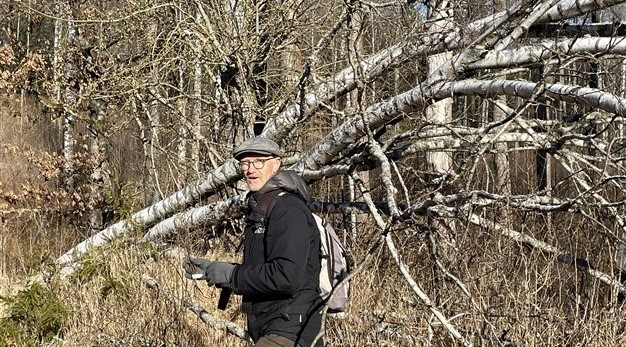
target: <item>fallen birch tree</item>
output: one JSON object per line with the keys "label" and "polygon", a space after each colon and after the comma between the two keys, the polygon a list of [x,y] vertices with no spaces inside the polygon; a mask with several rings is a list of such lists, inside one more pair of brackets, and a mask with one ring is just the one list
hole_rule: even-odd
{"label": "fallen birch tree", "polygon": [[[325,104],[356,88],[358,84],[372,80],[388,70],[417,57],[459,47],[457,34],[453,32],[450,37],[438,33],[422,36],[423,39],[386,48],[360,63],[358,76],[353,67],[348,67],[340,72],[329,82],[323,82],[313,88],[312,92],[305,93],[278,115],[271,119],[262,134],[280,143],[296,126],[312,116]],[[153,205],[134,213],[126,220],[119,221],[77,245],[57,259],[57,264],[63,268],[61,273],[65,275],[71,273],[77,258],[93,247],[98,247],[135,229],[146,229],[169,216],[198,202],[200,198],[212,194],[226,185],[234,183],[239,176],[234,160],[229,160],[202,178]],[[397,117],[401,117],[417,109],[431,98],[435,99],[448,97],[462,88],[462,82],[458,90],[429,86],[429,94],[421,95],[425,87],[421,85],[388,101],[368,107],[368,126],[376,128]],[[358,130],[354,135],[348,136],[327,135],[327,140],[310,149],[301,164],[295,166],[296,170],[317,169],[346,147],[339,142],[335,146],[332,141],[341,141],[352,143],[364,134]],[[562,1],[556,6],[533,20],[537,23],[563,20],[619,3],[620,1],[599,4],[593,1]],[[473,32],[479,33],[493,26],[495,19],[502,22],[508,14],[502,13],[495,16],[479,20],[468,26]],[[469,63],[455,58],[457,64],[468,64],[464,69],[458,69],[457,73],[470,68],[479,61]],[[321,153],[327,150],[321,163],[315,163],[313,152]],[[487,61],[495,60],[507,66],[511,65],[504,59],[486,57]],[[351,122],[360,122],[360,115]],[[495,90],[484,96],[498,94]],[[472,88],[480,88],[485,85],[476,85]],[[516,94],[513,90],[509,89],[508,93]],[[340,128],[335,133],[346,131]],[[526,85],[526,92],[532,86]],[[517,88],[513,84],[507,88]],[[450,70],[451,66],[442,68]],[[437,80],[431,76],[430,81]],[[355,126],[346,125],[342,128]],[[587,48],[598,49],[594,46]],[[486,81],[479,83],[490,84]],[[492,63],[494,69],[497,64]],[[434,74],[439,76],[441,72]]]}
{"label": "fallen birch tree", "polygon": [[[485,229],[537,251],[592,277],[615,292],[626,294],[626,288],[615,271],[590,266],[594,259],[577,255],[575,251],[500,223],[488,212],[505,206],[512,215],[527,213],[556,215],[564,212],[585,219],[585,214],[606,213],[619,227],[615,233],[622,244],[626,229],[624,212],[625,198],[618,192],[608,197],[607,189],[623,190],[626,176],[623,131],[626,102],[622,90],[575,83],[575,79],[559,81],[559,69],[569,69],[580,61],[623,60],[626,50],[623,36],[534,39],[517,44],[534,24],[555,22],[596,11],[622,2],[570,1],[525,2],[517,8],[469,23],[466,31],[456,29],[408,36],[406,40],[389,46],[321,81],[313,73],[321,53],[347,19],[344,12],[315,47],[292,98],[265,125],[262,135],[282,143],[308,129],[306,123],[321,115],[333,114],[335,123],[318,138],[302,147],[302,154],[291,166],[313,185],[325,180],[349,178],[359,189],[358,202],[314,202],[311,208],[337,213],[358,212],[372,218],[371,229],[385,245],[400,274],[422,307],[432,314],[455,342],[464,346],[474,346],[474,337],[451,318],[451,308],[435,301],[406,260],[409,252],[397,247],[393,227],[417,231],[427,229],[433,250],[446,223],[466,226],[465,232],[470,233]],[[141,241],[152,241],[190,229],[200,229],[240,217],[245,194],[233,188],[240,176],[236,161],[226,158],[219,166],[181,190],[86,239],[57,259],[61,276],[67,276],[80,266],[80,257],[92,249],[134,231],[142,235]],[[490,155],[512,156],[545,152],[560,166],[553,171],[566,174],[550,187],[538,189],[529,182],[526,194],[501,194],[492,186],[484,183],[491,174]],[[365,99],[358,108],[342,110],[335,103],[350,92],[359,92],[385,75],[429,55],[450,51],[455,55],[436,71],[416,78],[412,84],[389,95]],[[481,315],[483,322],[495,330],[498,323],[485,317],[468,280],[433,255],[436,271],[452,281],[470,303],[467,315]],[[424,110],[434,102],[449,98],[456,100],[459,118],[445,124],[433,124],[423,119]],[[455,166],[447,172],[427,172],[417,164],[420,156],[433,151],[447,153],[456,159]],[[500,109],[506,116],[492,121],[487,110],[466,105],[467,100],[479,100]],[[540,119],[533,110],[549,105],[554,115],[551,119]],[[226,192],[228,197],[195,207],[204,198],[214,198],[217,192]],[[539,65],[543,69],[538,78],[527,78]],[[366,182],[359,174],[374,174],[373,182]],[[144,279],[152,288],[160,288],[155,280]],[[620,255],[618,262],[622,271],[623,259]],[[202,315],[202,309],[195,307],[193,311]],[[506,95],[506,102],[494,98]],[[480,109],[481,117],[470,113]],[[371,190],[377,190],[376,202]]]}

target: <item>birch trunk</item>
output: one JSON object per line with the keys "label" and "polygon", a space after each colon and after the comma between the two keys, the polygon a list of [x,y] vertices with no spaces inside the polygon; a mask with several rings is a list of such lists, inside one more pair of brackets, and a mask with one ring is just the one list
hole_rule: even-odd
{"label": "birch trunk", "polygon": [[105,152],[107,135],[104,131],[104,120],[106,112],[102,103],[98,101],[92,100],[89,106],[91,113],[91,122],[88,124],[90,136],[90,145],[89,150],[91,157],[95,162],[90,178],[90,195],[92,210],[89,217],[89,228],[92,235],[103,229],[104,224],[103,217],[103,207],[105,202],[104,187],[105,178],[104,176]]}
{"label": "birch trunk", "polygon": [[[70,19],[67,23],[67,33],[65,49],[64,72],[64,81],[65,85],[64,89],[63,102],[68,108],[73,109],[76,102],[75,88],[77,88],[76,71],[73,49],[75,48],[76,30],[73,22]],[[63,116],[63,145],[64,167],[64,182],[65,188],[69,191],[73,191],[75,182],[73,177],[75,173],[74,134],[74,124],[75,120],[72,112],[65,112]],[[68,18],[72,18],[71,11],[69,4],[63,4],[64,14]]]}
{"label": "birch trunk", "polygon": [[[61,66],[62,62],[61,53],[62,55],[61,44],[63,35],[63,31],[62,22],[60,19],[54,19],[54,28],[53,51],[53,77],[54,85],[53,90],[56,101],[61,102],[61,73],[62,69]],[[57,5],[57,12],[61,14],[60,6]]]}
{"label": "birch trunk", "polygon": [[[442,258],[444,266],[455,263],[458,252],[454,220],[450,220],[446,222],[435,218],[429,218],[429,223],[431,227],[433,244],[430,250],[431,258]],[[449,97],[437,101],[426,108],[425,117],[426,122],[435,125],[444,125],[453,123],[452,114],[453,99]],[[432,9],[432,24],[429,29],[430,32],[439,32],[448,31],[454,28],[454,20],[453,5],[444,1],[437,4],[438,7]],[[443,151],[426,151],[426,169],[438,177],[445,177],[452,169],[452,158],[449,152]],[[427,58],[428,71],[432,74],[444,66],[453,56],[452,51],[433,55]],[[439,290],[442,282],[436,278],[435,285]],[[437,197],[445,192],[445,188],[434,193]],[[450,71],[445,78],[452,78],[454,72]],[[435,248],[442,250],[436,255],[434,251]]]}
{"label": "birch trunk", "polygon": [[[328,82],[322,82],[315,87],[313,92],[307,94],[303,97],[304,103],[297,101],[266,125],[263,134],[280,142],[293,128],[300,121],[300,117],[308,118],[319,109],[320,105],[348,92],[354,89],[358,81],[353,67],[348,67],[336,75]],[[460,37],[458,32],[435,33],[418,37],[413,41],[400,43],[380,51],[369,58],[362,61],[359,66],[364,80],[371,79],[415,57],[442,52],[450,48],[457,48]],[[605,8],[605,3],[600,4],[592,0],[578,2],[567,1],[560,5],[557,12],[549,11],[540,17],[536,23],[542,23],[574,17],[584,13],[582,8],[592,11]],[[490,68],[503,67],[515,58],[520,52],[516,50],[509,50],[502,53],[488,53],[488,57],[467,65],[468,70],[475,69],[483,63],[488,65],[482,68]],[[492,16],[473,22],[469,26],[472,31],[479,32],[485,30],[494,24],[494,18],[502,18],[506,14],[502,12]],[[618,39],[597,40],[592,39],[581,47],[581,51],[594,50],[594,44],[602,41],[601,49],[611,49],[612,45],[617,45],[622,41]],[[537,47],[522,56],[537,61],[545,58],[551,48]],[[625,1],[611,1],[606,6],[611,6]],[[506,59],[497,58],[508,51],[509,55]],[[565,48],[568,43],[566,39],[563,43]]]}
{"label": "birch trunk", "polygon": [[[508,147],[506,144],[500,143],[496,143],[495,146],[496,153],[494,157],[495,175],[495,191],[501,194],[507,195],[511,195],[511,177],[508,157],[505,153]],[[493,110],[493,117],[494,121],[501,121],[507,118],[507,114],[497,103],[490,108]],[[503,221],[505,225],[509,225],[510,217],[510,210],[505,207],[498,213],[498,219]],[[494,3],[494,11],[499,12],[506,10],[506,0],[496,0]],[[498,99],[499,103],[506,104],[507,96],[499,96]]]}
{"label": "birch trunk", "polygon": [[[189,102],[186,85],[187,60],[181,59],[178,66],[178,84],[179,96],[176,102],[176,108],[179,115],[180,122],[178,125],[178,134],[176,150],[177,156],[177,164],[180,171],[184,173],[184,179],[180,179],[179,188],[188,182],[190,177],[188,159],[187,147],[189,140],[189,125],[187,109]],[[185,13],[183,10],[185,3],[184,1],[179,1],[176,10],[176,19],[182,23]]]}
{"label": "birch trunk", "polygon": [[[523,98],[530,98],[537,83],[518,81],[500,80],[484,81],[468,79],[462,81],[442,83],[430,88],[421,85],[382,102],[369,106],[363,114],[349,119],[341,125],[337,127],[304,154],[303,158],[293,167],[297,170],[312,169],[319,169],[343,150],[366,134],[365,125],[371,128],[377,128],[397,117],[409,114],[417,110],[430,100],[437,100],[449,97],[453,95],[477,95],[485,97],[492,97],[498,95],[516,96]],[[613,94],[588,88],[555,84],[545,84],[545,96],[558,101],[582,103],[587,103],[590,107],[597,108],[622,116],[626,111],[626,100]]]}
{"label": "birch trunk", "polygon": [[[357,7],[351,14],[348,24],[346,49],[347,47],[347,59],[349,64],[352,68],[357,79],[362,79],[363,72],[361,71],[360,64],[364,55],[364,49],[363,36],[365,29],[365,14],[362,8]],[[365,102],[365,93],[363,89],[357,87],[351,91],[346,95],[345,114],[352,114],[359,113],[362,109]],[[366,187],[370,187],[370,183],[378,181],[380,173],[375,170],[367,172],[359,173],[359,177]],[[353,180],[349,180],[348,183],[353,185]],[[354,189],[354,186],[349,189]]]}
{"label": "birch trunk", "polygon": [[185,179],[182,184],[185,184],[190,176],[189,173],[187,153],[187,144],[189,140],[189,122],[187,119],[187,106],[189,98],[181,94],[185,91],[185,70],[184,66],[179,66],[178,87],[181,93],[177,102],[177,110],[181,121],[179,125],[179,134],[176,152],[177,152],[177,163],[179,168],[184,174]]}
{"label": "birch trunk", "polygon": [[[280,68],[281,82],[285,86],[284,90],[294,90],[298,85],[303,68],[302,55],[301,50],[296,41],[294,40],[291,42],[286,43],[284,48],[280,54],[281,58],[279,64]],[[286,10],[286,18],[293,19],[296,14],[294,7],[294,4],[289,4]]]}
{"label": "birch trunk", "polygon": [[[195,203],[200,197],[212,193],[235,180],[239,174],[232,160],[226,162],[204,178],[193,183],[165,199],[134,214],[129,221],[121,221],[84,241],[58,259],[60,265],[70,265],[76,257],[96,245],[101,245],[128,231],[128,225],[146,228],[176,211]],[[469,80],[455,84],[445,83],[442,90],[436,91],[419,86],[389,100],[373,105],[366,110],[365,121],[372,127],[379,126],[396,117],[418,109],[430,97],[449,97],[453,91],[476,95],[490,95],[503,94],[523,96],[530,92],[531,83],[503,81],[498,84],[489,82]],[[337,96],[352,90],[358,84],[353,68],[347,68],[329,82],[319,84],[312,92],[304,95],[304,104],[295,103],[268,124],[262,134],[280,142],[298,123],[307,119],[324,103],[334,100]],[[453,33],[449,36],[438,34],[434,39],[429,36],[422,37],[410,43],[402,43],[382,51],[361,63],[362,75],[367,78],[373,78],[392,67],[420,54],[427,53],[437,49],[442,50],[455,44],[454,39],[459,37]],[[351,119],[327,136],[317,145],[310,149],[307,156],[299,163],[298,167],[315,169],[321,164],[325,163],[347,146],[346,141],[354,142],[363,135],[361,120]],[[576,99],[592,102],[607,110],[612,109],[618,113],[623,112],[623,101],[607,93],[605,100],[598,100],[599,92],[583,88],[575,91],[565,86],[551,85],[552,93],[557,100]],[[568,16],[579,15],[582,7],[589,11],[613,4],[600,3],[592,1],[566,2],[560,4],[561,12]],[[487,20],[475,22],[473,27],[479,29],[491,26],[493,18]],[[559,20],[563,17],[543,15],[539,21]],[[578,91],[591,92],[584,95]]]}
{"label": "birch trunk", "polygon": [[161,195],[159,185],[160,147],[160,139],[159,135],[160,129],[160,110],[157,100],[152,100],[145,111],[147,122],[146,126],[147,130],[147,142],[144,148],[144,159],[146,171],[144,175],[144,202],[145,206],[150,206],[161,200]]}
{"label": "birch trunk", "polygon": [[[434,103],[426,109],[426,121],[433,124],[450,124],[452,121],[452,98],[445,98]],[[433,9],[433,19],[434,24],[428,29],[432,32],[440,32],[447,31],[453,28],[454,18],[451,6],[442,5],[445,7]],[[429,170],[439,174],[444,175],[448,173],[452,166],[452,159],[447,152],[428,152],[426,156],[426,162]],[[447,52],[434,55],[427,58],[428,64],[428,71],[433,72],[437,70],[452,58],[452,52]],[[450,74],[447,78],[453,77]]]}
{"label": "birch trunk", "polygon": [[[257,106],[254,93],[251,89],[252,84],[252,80],[246,78],[252,75],[247,73],[254,68],[247,65],[242,58],[235,53],[233,56],[223,57],[224,61],[219,72],[222,85],[224,101],[228,106],[228,113],[223,118],[220,131],[226,139],[217,139],[218,142],[231,144],[233,147],[254,135],[254,125],[257,114],[256,115]],[[245,4],[235,0],[226,0],[226,13],[230,14],[231,24],[231,34],[235,41],[239,40],[249,30],[243,8]]]}
{"label": "birch trunk", "polygon": [[[202,139],[202,131],[201,127],[202,109],[202,45],[200,40],[195,40],[194,44],[193,77],[193,96],[192,129],[193,138],[191,144],[191,149],[190,154],[193,167],[193,177],[199,177],[201,168],[200,151],[200,146]],[[196,20],[200,20],[199,15],[198,15]]]}
{"label": "birch trunk", "polygon": [[[496,95],[505,95],[526,98],[530,97],[536,87],[536,83],[517,81],[499,80],[495,81],[466,80],[441,84],[435,89],[423,90],[420,86],[383,102],[375,104],[367,108],[364,114],[352,118],[340,125],[308,150],[294,168],[299,169],[316,169],[323,166],[349,145],[353,143],[364,135],[363,120],[373,129],[399,116],[406,116],[423,105],[430,98],[444,98],[453,95],[479,95],[485,97],[492,97]],[[229,160],[213,171],[206,179],[195,182],[165,199],[132,215],[130,219],[118,222],[80,243],[57,259],[57,263],[63,267],[61,274],[71,274],[77,266],[75,259],[93,247],[102,245],[129,231],[130,226],[145,228],[150,227],[175,211],[195,203],[202,196],[223,187],[223,183],[233,183],[239,174],[234,160]],[[626,99],[599,90],[555,84],[545,84],[545,95],[557,101],[584,103],[622,117],[626,116]]]}

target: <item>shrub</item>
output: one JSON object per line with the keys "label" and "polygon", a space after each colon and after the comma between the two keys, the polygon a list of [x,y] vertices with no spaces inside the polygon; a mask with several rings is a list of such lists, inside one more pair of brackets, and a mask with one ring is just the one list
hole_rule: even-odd
{"label": "shrub", "polygon": [[43,287],[42,285],[35,283],[28,288],[19,292],[14,297],[0,297],[0,300],[8,307],[8,316],[0,320],[0,347],[11,346],[39,346],[42,342],[51,340],[56,336],[62,334],[62,328],[64,324],[69,318],[70,312],[52,290]]}

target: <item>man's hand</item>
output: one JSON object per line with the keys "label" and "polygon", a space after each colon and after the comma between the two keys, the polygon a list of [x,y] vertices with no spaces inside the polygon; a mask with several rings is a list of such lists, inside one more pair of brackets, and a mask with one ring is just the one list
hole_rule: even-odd
{"label": "man's hand", "polygon": [[182,266],[185,271],[185,277],[191,279],[202,279],[207,281],[209,285],[216,285],[223,288],[226,287],[230,287],[230,281],[233,272],[236,265],[224,262],[214,262],[199,258],[187,258],[183,261]]}

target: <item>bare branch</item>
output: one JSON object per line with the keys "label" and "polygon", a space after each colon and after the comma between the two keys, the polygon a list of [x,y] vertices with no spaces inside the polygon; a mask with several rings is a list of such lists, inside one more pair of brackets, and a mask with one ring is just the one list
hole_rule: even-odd
{"label": "bare branch", "polygon": [[368,205],[373,216],[379,228],[384,231],[383,235],[386,245],[405,279],[411,288],[420,300],[437,318],[450,334],[464,346],[472,346],[449,321],[434,305],[426,293],[421,288],[417,282],[413,278],[406,265],[401,259],[391,237],[391,234],[388,230],[388,225],[385,223],[375,207],[367,188],[363,186],[363,184],[358,175],[353,174],[353,178],[361,190],[364,199]]}
{"label": "bare branch", "polygon": [[558,260],[570,264],[576,265],[579,270],[584,271],[605,284],[622,293],[626,294],[626,286],[622,285],[620,281],[609,275],[595,269],[589,266],[585,267],[577,266],[581,263],[574,261],[572,256],[569,252],[564,252],[553,246],[522,233],[498,224],[475,214],[470,214],[465,217],[470,222],[478,226],[487,228],[490,230],[497,232],[518,242],[521,242],[531,247],[546,253],[551,254]]}
{"label": "bare branch", "polygon": [[225,331],[247,342],[252,342],[252,341],[247,331],[243,328],[232,322],[222,320],[210,314],[197,302],[190,298],[178,298],[169,288],[150,276],[144,275],[141,280],[150,288],[160,293],[165,295],[168,300],[173,303],[180,303],[185,307],[193,311],[206,324],[216,329]]}

